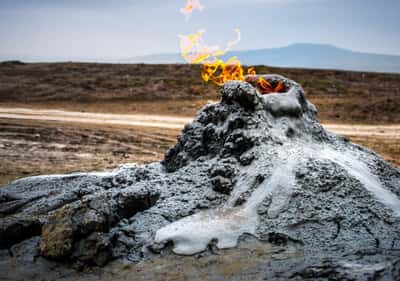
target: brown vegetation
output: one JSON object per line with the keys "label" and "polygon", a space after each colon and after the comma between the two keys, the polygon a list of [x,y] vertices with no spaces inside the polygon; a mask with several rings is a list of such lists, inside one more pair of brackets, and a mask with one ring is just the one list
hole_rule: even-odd
{"label": "brown vegetation", "polygon": [[[218,87],[212,84],[203,82],[200,76],[200,67],[196,65],[160,65],[63,63],[47,64],[16,64],[0,64],[0,106],[36,107],[41,108],[59,108],[78,111],[133,113],[150,113],[192,116],[208,100],[215,100],[219,98]],[[304,87],[308,98],[318,107],[320,121],[327,123],[352,123],[375,124],[400,123],[400,74],[387,74],[326,70],[291,69],[255,66],[256,73],[278,73],[297,81]]]}
{"label": "brown vegetation", "polygon": [[[51,108],[78,111],[116,113],[150,113],[186,116],[192,117],[195,112],[209,100],[219,100],[218,87],[201,81],[199,65],[141,65],[66,63],[42,64],[0,63],[0,107]],[[70,123],[64,123],[22,120],[0,119],[0,184],[24,176],[51,173],[60,173],[109,169],[124,163],[146,163],[161,159],[166,149],[174,143],[178,130]],[[308,97],[319,108],[319,119],[325,123],[392,124],[400,124],[400,75],[338,71],[272,68],[256,66],[257,73],[278,73],[297,81],[303,85]],[[387,139],[375,137],[358,137],[350,138],[356,142],[374,149],[392,163],[400,165],[400,139]]]}

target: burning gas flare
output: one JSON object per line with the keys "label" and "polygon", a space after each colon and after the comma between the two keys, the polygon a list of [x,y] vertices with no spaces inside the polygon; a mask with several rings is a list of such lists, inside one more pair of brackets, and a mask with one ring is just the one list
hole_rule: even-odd
{"label": "burning gas flare", "polygon": [[286,92],[285,91],[285,87],[282,81],[279,81],[273,84],[272,84],[261,76],[258,76],[253,68],[249,68],[248,73],[250,74],[245,77],[245,81],[251,84],[258,89],[261,94],[276,93]]}
{"label": "burning gas flare", "polygon": [[205,81],[211,81],[220,86],[229,80],[244,80],[244,76],[243,69],[239,60],[235,57],[229,58],[226,62],[222,59],[220,57],[224,55],[235,45],[240,42],[240,30],[235,28],[236,35],[236,39],[228,42],[225,48],[223,50],[218,46],[210,46],[206,44],[203,39],[204,30],[200,30],[196,33],[185,35],[180,35],[180,44],[182,57],[189,63],[196,64],[200,63],[203,64],[202,77]]}
{"label": "burning gas flare", "polygon": [[[179,35],[181,54],[185,61],[192,64],[203,64],[201,75],[204,81],[208,82],[210,81],[220,86],[230,80],[235,80],[246,81],[250,83],[258,89],[263,94],[275,92],[284,92],[284,84],[280,81],[275,85],[273,85],[263,78],[256,75],[255,68],[251,67],[246,71],[253,79],[247,79],[240,61],[237,57],[233,56],[226,60],[220,58],[225,55],[236,45],[241,41],[241,34],[239,29],[235,29],[236,37],[234,40],[228,42],[225,48],[221,49],[218,45],[212,46],[208,45],[204,42],[203,37],[205,30],[199,30],[198,32],[187,35]],[[196,0],[188,0],[187,5],[181,9],[181,12],[186,15],[190,15],[195,8],[202,10],[203,6]]]}
{"label": "burning gas flare", "polygon": [[193,12],[193,11],[197,9],[197,10],[201,11],[205,8],[204,7],[200,2],[199,0],[187,0],[186,6],[180,9],[180,11],[184,16],[185,14],[186,19],[188,20]]}

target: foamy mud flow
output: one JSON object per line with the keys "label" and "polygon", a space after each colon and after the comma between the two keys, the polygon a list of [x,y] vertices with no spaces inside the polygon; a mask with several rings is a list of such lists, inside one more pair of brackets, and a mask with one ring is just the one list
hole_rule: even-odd
{"label": "foamy mud flow", "polygon": [[[87,275],[75,271],[100,266],[99,272],[110,272],[119,263],[132,266],[132,272],[143,272],[139,280],[164,280],[166,264],[179,271],[177,265],[196,255],[195,264],[206,271],[202,275],[179,269],[193,280],[288,280],[324,280],[328,279],[369,280],[400,280],[400,171],[369,150],[354,144],[325,130],[317,121],[317,110],[306,98],[300,85],[281,76],[267,75],[263,77],[273,84],[282,79],[286,92],[261,95],[250,83],[235,81],[227,82],[221,89],[222,102],[207,105],[197,113],[193,122],[186,125],[175,146],[168,151],[163,162],[140,166],[136,165],[124,166],[112,172],[33,177],[16,181],[0,189],[0,245],[3,250],[0,256],[0,279],[21,280],[20,276],[32,278],[80,278]],[[240,260],[241,254],[246,255],[246,266],[232,276],[223,275],[228,269],[222,264],[210,266],[215,260],[233,256]],[[150,262],[164,264],[158,267],[144,266]],[[261,248],[276,251],[259,253]],[[255,240],[260,245],[253,249]]]}

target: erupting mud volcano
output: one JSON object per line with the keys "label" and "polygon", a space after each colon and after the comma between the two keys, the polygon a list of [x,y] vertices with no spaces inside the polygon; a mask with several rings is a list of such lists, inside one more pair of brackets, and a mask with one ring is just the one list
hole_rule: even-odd
{"label": "erupting mud volcano", "polygon": [[[207,105],[199,111],[191,124],[186,125],[175,146],[168,151],[163,161],[146,165],[124,166],[111,172],[31,177],[16,181],[0,189],[0,247],[0,279],[9,280],[31,279],[50,280],[61,277],[65,280],[95,280],[102,276],[107,276],[115,280],[129,276],[134,280],[179,280],[184,277],[191,280],[318,280],[329,278],[336,280],[400,280],[400,170],[385,162],[377,154],[325,130],[316,119],[317,110],[306,98],[300,85],[279,75],[250,76],[243,81],[228,81],[223,85],[221,102]],[[262,80],[268,83],[271,93],[263,95]],[[76,269],[85,271],[78,274]]]}

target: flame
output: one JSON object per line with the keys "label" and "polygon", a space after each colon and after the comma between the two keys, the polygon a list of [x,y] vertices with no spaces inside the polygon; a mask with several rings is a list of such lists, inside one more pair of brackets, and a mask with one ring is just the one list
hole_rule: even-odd
{"label": "flame", "polygon": [[278,81],[278,83],[274,86],[270,85],[272,84],[270,83],[262,77],[259,77],[257,83],[257,85],[260,90],[261,94],[266,94],[274,92],[277,93],[283,92],[285,89],[284,85],[282,81]]}
{"label": "flame", "polygon": [[[181,54],[185,61],[192,64],[203,64],[201,75],[204,81],[208,82],[210,81],[220,86],[222,86],[226,81],[233,80],[247,81],[255,87],[263,94],[275,92],[281,92],[285,91],[283,82],[281,80],[274,86],[262,77],[256,77],[256,71],[254,67],[248,68],[247,73],[254,78],[250,79],[246,79],[243,68],[239,59],[234,56],[225,61],[221,57],[228,53],[232,48],[240,42],[241,38],[241,34],[240,29],[234,29],[237,37],[233,40],[228,42],[225,48],[221,49],[218,45],[210,46],[204,42],[203,37],[205,30],[201,29],[195,33],[187,35],[179,35]],[[199,0],[188,0],[186,6],[180,11],[187,16],[190,16],[194,9],[202,10],[204,7],[200,4]]]}
{"label": "flame", "polygon": [[226,81],[233,80],[239,80],[244,81],[244,76],[243,69],[239,60],[235,57],[232,57],[226,62],[220,59],[218,59],[212,62],[207,62],[203,63],[202,77],[205,82],[211,81],[220,86],[222,86]]}
{"label": "flame", "polygon": [[256,72],[254,68],[249,68],[248,71],[249,75],[245,77],[245,81],[251,84],[258,89],[258,90],[262,95],[272,93],[281,93],[286,91],[284,83],[280,80],[276,82],[272,83],[268,81],[263,77],[258,75],[256,75]]}
{"label": "flame", "polygon": [[204,43],[203,35],[206,31],[202,29],[195,33],[187,35],[179,35],[180,41],[181,54],[184,59],[189,63],[199,63],[208,62],[209,58],[214,60],[221,56],[225,55],[232,47],[240,42],[241,36],[239,29],[235,29],[236,35],[236,39],[228,42],[226,48],[222,49],[218,46],[210,46]]}
{"label": "flame", "polygon": [[187,0],[186,6],[180,9],[180,12],[184,15],[185,15],[187,20],[189,19],[193,11],[197,9],[197,10],[201,11],[205,8],[204,7],[200,2],[199,0]]}
{"label": "flame", "polygon": [[226,54],[234,46],[240,42],[241,38],[241,34],[239,29],[235,29],[236,37],[234,40],[228,42],[225,48],[223,50],[218,46],[210,46],[204,43],[203,36],[205,30],[200,30],[196,33],[186,35],[180,35],[180,45],[182,57],[189,63],[196,64],[200,63],[203,64],[202,77],[206,82],[211,81],[220,86],[229,80],[244,80],[244,72],[240,62],[237,57],[231,57],[226,62],[222,59],[220,57]]}
{"label": "flame", "polygon": [[256,75],[256,71],[254,67],[250,67],[247,72],[248,72],[249,75]]}
{"label": "flame", "polygon": [[257,82],[259,87],[264,91],[267,91],[272,88],[272,85],[267,81],[263,78],[261,77],[259,77]]}

